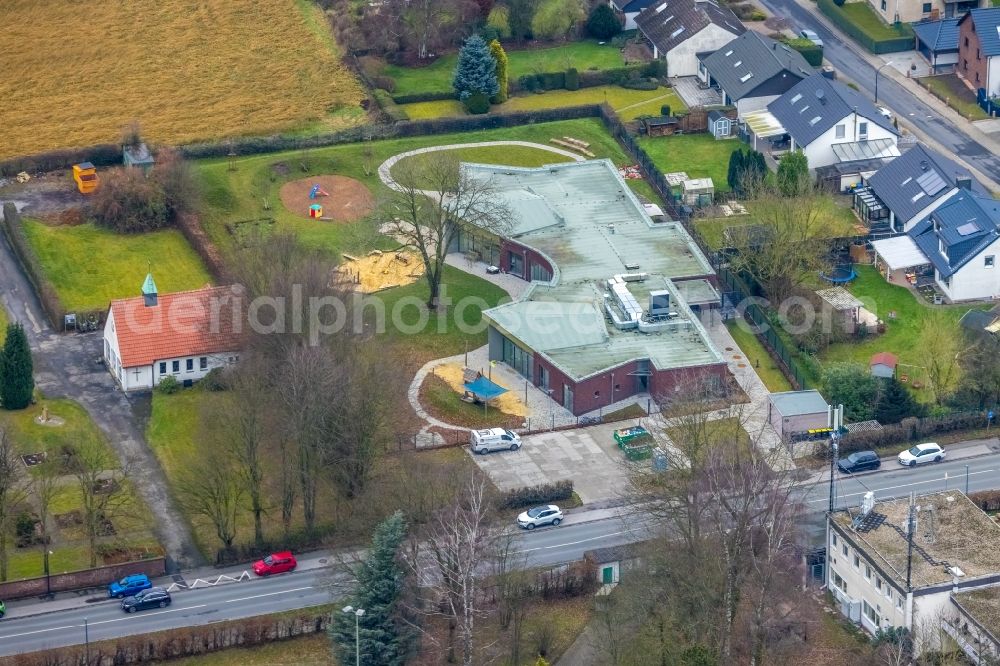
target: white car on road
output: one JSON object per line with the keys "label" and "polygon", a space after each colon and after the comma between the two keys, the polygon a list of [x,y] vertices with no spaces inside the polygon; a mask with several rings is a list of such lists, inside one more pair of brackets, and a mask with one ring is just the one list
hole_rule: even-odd
{"label": "white car on road", "polygon": [[814,31],[808,29],[804,29],[800,31],[799,36],[810,41],[817,46],[822,48],[824,45],[822,39],[819,38],[818,34]]}
{"label": "white car on road", "polygon": [[915,446],[905,451],[901,452],[898,456],[898,462],[902,465],[911,467],[920,464],[942,461],[946,455],[943,448],[939,445],[935,443],[923,443]]}
{"label": "white car on road", "polygon": [[892,120],[893,116],[892,111],[886,107],[881,105],[876,107],[879,113],[888,120]]}
{"label": "white car on road", "polygon": [[534,507],[520,514],[517,518],[517,524],[524,529],[532,530],[536,527],[549,524],[554,526],[559,525],[563,518],[563,513],[559,507],[555,505],[546,505]]}

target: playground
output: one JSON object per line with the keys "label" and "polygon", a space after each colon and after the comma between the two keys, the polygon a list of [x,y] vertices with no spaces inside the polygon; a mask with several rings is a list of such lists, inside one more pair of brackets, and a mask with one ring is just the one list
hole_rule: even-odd
{"label": "playground", "polygon": [[344,262],[338,267],[338,278],[354,286],[361,293],[373,293],[394,287],[401,286],[413,283],[423,275],[425,270],[423,262],[417,254],[409,251],[384,252],[375,249],[367,255],[359,258],[344,253]]}
{"label": "playground", "polygon": [[279,196],[286,209],[293,213],[302,217],[335,222],[351,222],[367,217],[375,208],[375,199],[368,187],[359,181],[349,177],[333,175],[319,175],[292,181],[284,184],[280,189]]}

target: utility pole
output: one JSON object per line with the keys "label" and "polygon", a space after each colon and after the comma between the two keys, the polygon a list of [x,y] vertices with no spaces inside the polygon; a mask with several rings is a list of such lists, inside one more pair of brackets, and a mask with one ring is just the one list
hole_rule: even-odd
{"label": "utility pole", "polygon": [[910,497],[910,502],[908,515],[907,536],[907,570],[906,577],[907,593],[912,592],[911,578],[912,572],[912,563],[913,543],[915,527],[915,493],[911,492]]}
{"label": "utility pole", "polygon": [[835,508],[835,479],[836,467],[839,450],[840,429],[842,425],[843,415],[843,404],[836,407],[828,406],[828,423],[831,428],[831,432],[830,437],[831,441],[829,503],[828,510],[831,514]]}

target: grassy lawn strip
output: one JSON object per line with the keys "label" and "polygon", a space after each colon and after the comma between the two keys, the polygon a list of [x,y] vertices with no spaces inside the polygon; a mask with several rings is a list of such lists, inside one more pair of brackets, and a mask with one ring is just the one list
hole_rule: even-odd
{"label": "grassy lawn strip", "polygon": [[488,408],[463,401],[458,393],[443,378],[429,374],[424,380],[419,393],[420,403],[430,415],[452,425],[473,429],[498,427],[509,428],[521,428],[525,420],[521,417],[506,413],[492,407]]}
{"label": "grassy lawn strip", "polygon": [[[497,145],[457,149],[446,152],[449,156],[462,162],[490,164],[500,164],[524,167],[537,167],[545,165],[572,161],[572,158],[549,151],[525,146],[507,145]],[[420,173],[422,167],[441,156],[441,152],[419,153],[403,159],[394,165],[391,172],[394,178],[405,184],[421,187],[430,187],[431,183],[410,183],[399,177],[403,171],[412,168],[414,173]]]}
{"label": "grassy lawn strip", "polygon": [[11,323],[6,311],[0,303],[0,346],[4,343],[6,336],[6,330],[9,324]]}
{"label": "grassy lawn strip", "polygon": [[[619,49],[608,44],[600,45],[595,41],[588,40],[570,43],[562,46],[540,49],[508,50],[508,76],[513,81],[523,75],[534,73],[564,71],[570,67],[576,67],[579,71],[611,69],[624,66],[625,62]],[[382,65],[381,74],[392,77],[396,83],[393,95],[404,95],[428,92],[451,92],[453,75],[457,62],[457,54],[449,54],[439,58],[429,65],[422,67],[408,67],[389,65]]]}
{"label": "grassy lawn strip", "polygon": [[[33,71],[32,86],[19,85],[17,76],[0,79],[0,158],[37,153],[58,148],[118,142],[123,127],[136,118],[141,121],[143,133],[155,144],[175,144],[226,136],[272,133],[314,124],[330,130],[364,121],[359,104],[365,93],[334,47],[322,8],[306,0],[233,0],[193,6],[184,0],[141,1],[136,3],[62,4],[51,6],[30,2],[6,2],[0,5],[0,24],[12,27],[3,63],[9,71]],[[75,26],[71,31],[51,31],[53,25]],[[80,63],[86,60],[88,76],[80,76]]]}
{"label": "grassy lawn strip", "polygon": [[602,419],[605,422],[610,422],[643,418],[647,416],[646,410],[637,404],[632,404],[617,410],[604,413]]}
{"label": "grassy lawn strip", "polygon": [[953,74],[933,76],[918,79],[918,82],[947,103],[962,115],[973,120],[985,119],[989,118],[985,111],[977,104],[975,94],[970,90]]}
{"label": "grassy lawn strip", "polygon": [[913,33],[909,25],[901,23],[899,28],[884,23],[871,7],[866,2],[856,2],[854,3],[846,3],[838,8],[858,27],[873,40],[880,41],[904,37],[911,37]]}
{"label": "grassy lawn strip", "polygon": [[793,388],[789,382],[759,339],[752,333],[746,330],[735,320],[726,321],[727,328],[742,352],[748,363],[755,371],[770,392],[775,392],[789,391]]}
{"label": "grassy lawn strip", "polygon": [[654,163],[663,173],[678,172],[686,172],[689,178],[712,178],[717,192],[724,192],[730,190],[727,181],[728,166],[731,153],[740,148],[743,144],[734,140],[717,140],[708,134],[687,134],[678,136],[638,138],[639,145],[647,152]]}
{"label": "grassy lawn strip", "polygon": [[[832,196],[826,196],[819,202],[822,207],[818,213],[822,218],[822,226],[826,231],[827,237],[834,238],[855,235],[854,227],[859,223],[849,206],[842,205]],[[746,205],[751,215],[720,218],[695,219],[693,223],[696,229],[706,243],[713,249],[721,249],[726,246],[725,232],[727,228],[753,224],[754,201],[748,201]]]}
{"label": "grassy lawn strip", "polygon": [[123,235],[89,224],[74,226],[50,226],[34,220],[24,220],[26,234],[48,277],[57,291],[63,306],[69,312],[107,308],[112,299],[138,295],[143,279],[151,266],[159,291],[163,293],[194,289],[212,281],[198,257],[178,230],[167,230],[135,235]]}
{"label": "grassy lawn strip", "polygon": [[[46,452],[52,457],[58,457],[65,446],[96,446],[111,449],[103,435],[83,408],[73,401],[58,399],[40,399],[37,403],[21,411],[0,411],[0,426],[5,427],[11,435],[19,455]],[[133,495],[132,506],[126,515],[116,516],[113,521],[117,536],[102,538],[101,542],[109,545],[130,547],[136,550],[158,553],[159,548],[150,526],[154,520],[143,502]],[[89,551],[85,534],[81,526],[59,528],[50,515],[50,529],[51,545],[50,569],[53,573],[86,569],[89,565]],[[12,547],[9,553],[9,576],[11,580],[41,576],[44,571],[41,551],[39,545],[21,549]],[[83,509],[76,478],[68,475],[60,479],[61,490],[51,506],[51,514],[55,516]],[[34,421],[42,412],[44,406],[48,406],[50,416],[64,419],[65,423],[60,426],[40,425]]]}
{"label": "grassy lawn strip", "polygon": [[323,632],[273,642],[251,648],[231,648],[213,653],[169,661],[170,666],[337,666],[338,662],[332,652],[330,640]]}
{"label": "grassy lawn strip", "polygon": [[[670,89],[662,87],[652,91],[628,89],[617,86],[598,86],[571,91],[565,90],[554,90],[536,94],[525,94],[512,97],[505,103],[491,107],[491,111],[498,113],[546,109],[578,105],[607,103],[619,113],[623,120],[632,120],[644,115],[659,115],[661,106],[665,104],[670,106],[672,112],[683,111],[687,108],[677,95]],[[466,115],[464,107],[458,100],[423,102],[400,105],[412,119],[426,119],[447,116],[459,116]]]}

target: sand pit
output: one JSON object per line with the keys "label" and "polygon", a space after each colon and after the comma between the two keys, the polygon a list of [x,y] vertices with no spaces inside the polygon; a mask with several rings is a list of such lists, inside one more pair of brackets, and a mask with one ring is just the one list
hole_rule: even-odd
{"label": "sand pit", "polygon": [[338,278],[353,285],[357,290],[366,293],[372,293],[391,288],[413,283],[425,273],[424,263],[416,253],[406,251],[384,252],[375,250],[362,258],[344,254],[344,260],[338,269]]}
{"label": "sand pit", "polygon": [[[489,402],[490,408],[495,408],[502,412],[513,416],[524,417],[528,416],[526,407],[520,397],[518,392],[498,380],[492,380],[498,385],[509,390],[507,392]],[[435,375],[443,379],[460,395],[466,393],[463,384],[463,371],[460,364],[445,364],[435,367],[433,371]]]}
{"label": "sand pit", "polygon": [[[284,206],[290,211],[304,218],[310,218],[309,209],[312,204],[320,204],[323,209],[322,221],[352,222],[365,217],[373,211],[375,203],[374,197],[368,187],[359,181],[348,177],[332,175],[320,175],[301,179],[285,183],[280,189],[280,198]],[[329,196],[318,196],[312,200],[308,197],[314,185],[319,185],[321,190],[327,192]]]}

